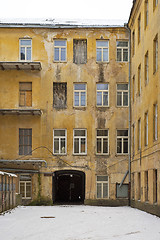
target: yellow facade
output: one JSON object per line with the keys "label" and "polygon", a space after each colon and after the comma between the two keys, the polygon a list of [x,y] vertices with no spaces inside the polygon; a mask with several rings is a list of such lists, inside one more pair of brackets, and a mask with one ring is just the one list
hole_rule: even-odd
{"label": "yellow facade", "polygon": [[[56,201],[56,188],[55,177],[60,177],[59,173],[63,173],[62,187],[65,187],[65,174],[71,176],[83,176],[84,192],[82,200],[86,203],[91,204],[118,204],[127,204],[127,198],[118,198],[116,192],[116,185],[121,183],[125,174],[128,169],[128,152],[117,154],[117,130],[128,130],[129,126],[128,122],[129,106],[117,106],[117,84],[128,84],[128,62],[117,61],[117,45],[116,41],[129,41],[129,32],[123,27],[90,27],[75,26],[47,27],[37,27],[33,24],[31,27],[21,26],[13,26],[9,28],[5,24],[0,26],[0,64],[1,66],[0,75],[0,148],[1,168],[11,170],[19,175],[28,174],[32,177],[27,183],[17,183],[17,192],[22,186],[22,191],[24,191],[23,187],[29,186],[31,180],[32,190],[31,198],[23,200],[35,200],[40,195]],[[19,146],[20,142],[19,129],[32,129],[32,155],[27,155],[19,154]],[[57,129],[65,130],[66,136],[66,153],[58,154],[54,154],[53,144],[54,142],[53,131]],[[74,51],[74,40],[84,40],[87,47],[87,55],[85,64],[73,63]],[[104,130],[108,130],[108,154],[97,154],[96,145],[96,139],[97,129]],[[74,154],[74,129],[84,129],[86,134],[85,139],[86,151],[81,154]],[[31,39],[32,56],[26,67],[20,59],[20,39]],[[96,62],[96,40],[108,41],[109,57],[108,62]],[[31,83],[32,106],[20,106],[20,83]],[[86,87],[85,91],[86,101],[85,106],[74,106],[74,85],[82,82]],[[108,106],[97,106],[97,83],[102,84],[108,84],[109,101]],[[54,45],[56,40],[65,40],[66,44],[66,58],[64,62],[54,61]],[[55,107],[56,93],[59,95],[63,92],[53,92],[53,86],[61,86],[53,83],[66,83],[66,95],[59,99],[59,101],[66,99],[66,107]],[[102,183],[97,184],[97,176],[108,176],[107,188],[105,197],[102,193]],[[123,185],[128,183],[128,176],[123,180]],[[97,191],[100,191],[101,196],[97,196]],[[70,188],[74,188],[75,181]],[[13,160],[8,163],[4,160]],[[128,135],[126,140],[129,145]],[[37,63],[37,69],[33,63]],[[99,185],[101,190],[97,190]],[[45,165],[46,160],[47,168]]]}
{"label": "yellow facade", "polygon": [[132,96],[131,100],[132,112],[132,152],[131,156],[132,188],[132,205],[149,212],[159,215],[160,213],[160,168],[159,153],[160,149],[159,144],[160,135],[159,114],[160,114],[159,103],[160,99],[159,88],[160,70],[159,72],[160,60],[159,55],[160,43],[159,39],[160,33],[160,28],[159,24],[160,18],[160,5],[158,1],[144,1],[138,0],[134,2],[129,21],[129,27],[131,30],[131,82]]}

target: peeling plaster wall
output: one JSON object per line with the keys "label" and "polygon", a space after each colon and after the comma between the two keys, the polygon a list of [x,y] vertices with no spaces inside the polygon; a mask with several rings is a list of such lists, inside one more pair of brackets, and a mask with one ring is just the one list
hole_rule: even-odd
{"label": "peeling plaster wall", "polygon": [[[45,146],[52,151],[53,149],[53,129],[67,129],[67,154],[64,156],[52,156],[50,152],[42,148],[35,150],[30,158],[47,160],[48,168],[41,167],[41,172],[53,172],[57,170],[68,169],[75,169],[86,172],[86,186],[85,193],[86,199],[96,199],[96,175],[109,175],[109,199],[116,199],[116,182],[120,183],[128,167],[128,155],[116,155],[116,129],[128,129],[128,108],[125,107],[121,108],[116,106],[116,83],[128,83],[128,63],[120,63],[116,62],[116,39],[125,40],[129,38],[127,31],[123,28],[95,29],[24,29],[17,28],[15,29],[0,29],[2,51],[0,57],[0,61],[18,61],[19,57],[19,39],[28,36],[32,39],[32,61],[41,61],[42,69],[40,72],[26,71],[1,71],[0,80],[0,88],[1,95],[0,108],[18,108],[18,91],[19,93],[18,85],[20,81],[25,81],[32,82],[32,90],[33,104],[34,108],[42,109],[43,114],[39,117],[33,116],[0,116],[0,142],[3,142],[1,146],[1,158],[6,159],[16,159],[19,157],[18,152],[18,128],[33,128],[32,150],[40,146]],[[73,154],[73,129],[82,128],[87,129],[87,155],[83,156],[77,156]],[[60,111],[53,107],[53,83],[65,83],[67,84],[67,101],[66,108]],[[105,129],[109,129],[109,155],[105,156],[100,156],[96,155],[96,128]],[[87,39],[87,60],[86,64],[77,64],[73,63],[73,39]],[[79,108],[73,107],[74,96],[73,93],[73,83],[87,83],[87,106],[84,108]],[[54,39],[67,39],[67,61],[63,63],[54,63],[53,46]],[[96,83],[109,83],[109,107],[100,108],[96,106]],[[109,63],[96,63],[96,39],[105,39],[109,40]],[[53,188],[51,178],[44,177],[42,185],[42,194],[49,195],[52,199],[52,191],[44,190]],[[125,181],[127,184],[128,178]]]}

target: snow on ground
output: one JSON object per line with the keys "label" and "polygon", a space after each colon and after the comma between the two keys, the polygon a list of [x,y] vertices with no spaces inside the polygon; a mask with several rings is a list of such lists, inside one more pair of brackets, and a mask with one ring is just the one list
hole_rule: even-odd
{"label": "snow on ground", "polygon": [[113,240],[160,240],[160,218],[129,207],[100,207],[90,206],[63,205],[59,206],[51,206],[33,207],[29,206],[25,207],[19,207],[4,215],[0,215],[0,239],[3,240],[108,240],[106,239]]}

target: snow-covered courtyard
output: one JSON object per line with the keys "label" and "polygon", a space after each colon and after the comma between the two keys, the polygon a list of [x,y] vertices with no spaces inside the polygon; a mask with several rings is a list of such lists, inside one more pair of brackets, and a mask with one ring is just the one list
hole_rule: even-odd
{"label": "snow-covered courtyard", "polygon": [[0,239],[3,240],[71,240],[113,240],[126,240],[130,239],[141,240],[160,240],[160,218],[129,207],[103,207],[67,205],[58,206],[24,207],[18,207],[10,212],[0,216]]}

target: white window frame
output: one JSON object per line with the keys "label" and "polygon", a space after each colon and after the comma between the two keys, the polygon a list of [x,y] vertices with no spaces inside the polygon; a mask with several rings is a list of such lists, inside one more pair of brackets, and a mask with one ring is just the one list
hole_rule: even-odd
{"label": "white window frame", "polygon": [[[107,129],[97,129],[96,132],[96,154],[99,155],[109,155],[109,130]],[[97,136],[97,131],[100,130],[104,130],[108,132],[107,136],[104,136],[100,135],[102,136]],[[104,153],[103,150],[104,139],[107,139],[108,142],[107,147],[107,153]],[[97,148],[97,143],[98,139],[101,139],[101,151],[102,152],[98,153]]]}
{"label": "white window frame", "polygon": [[[66,155],[67,151],[67,130],[65,129],[53,129],[53,154],[58,155]],[[57,154],[55,151],[54,144],[54,140],[57,139],[58,139],[59,145],[59,150]],[[62,131],[60,130],[65,131],[65,136],[55,136],[55,130],[57,130]],[[61,139],[65,139],[65,149],[64,150],[66,151],[62,152],[61,151]]]}
{"label": "white window frame", "polygon": [[[65,39],[54,39],[54,58],[53,56],[54,62],[67,62],[67,40]],[[57,41],[64,41],[65,42],[65,46],[61,45],[62,46],[55,46],[55,42]],[[55,48],[58,48],[59,50],[59,59],[57,60],[55,60]],[[61,57],[62,48],[65,48],[65,60],[62,60]]]}
{"label": "white window frame", "polygon": [[[127,129],[121,129],[117,129],[116,134],[117,139],[115,140],[117,140],[116,143],[116,154],[119,155],[128,155],[129,151],[129,135],[128,136],[118,136],[118,131],[126,131],[127,130],[128,131],[128,135],[129,134],[129,130]],[[118,153],[117,149],[118,145],[118,139],[121,139],[122,143],[122,148],[121,153]],[[126,153],[124,153],[124,139],[128,139],[128,152]]]}
{"label": "white window frame", "polygon": [[[120,42],[124,42],[128,43],[128,47],[117,46],[117,53],[119,48],[121,51],[121,61],[118,61],[118,58],[117,61],[118,62],[128,62],[129,58],[129,42],[124,40],[117,40],[116,44],[117,43]],[[124,56],[123,58],[124,53],[124,49],[125,51],[127,49],[128,54],[127,55],[127,61],[124,61]]]}
{"label": "white window frame", "polygon": [[[87,129],[73,129],[73,155],[87,155]],[[79,153],[75,153],[75,148],[74,143],[75,139],[79,139]],[[85,132],[85,136],[75,136],[75,132],[76,130],[80,131],[78,130],[84,130]],[[81,149],[81,139],[85,139],[85,152],[82,152]]]}
{"label": "white window frame", "polygon": [[[32,39],[28,38],[20,38],[19,41],[19,60],[23,62],[32,62]],[[21,58],[21,47],[24,47],[25,49],[25,58],[23,61]],[[30,47],[31,49],[31,59],[27,60],[27,48]],[[29,45],[22,45],[21,42],[23,40],[28,41],[26,40],[31,41],[31,44]]]}
{"label": "white window frame", "polygon": [[[107,175],[97,175],[96,178],[96,198],[99,199],[109,199],[109,180],[109,176]],[[104,197],[103,190],[103,185],[106,184],[108,185],[107,188],[108,186],[108,196],[106,197]],[[101,197],[98,197],[98,183],[101,184]],[[108,178],[105,182],[104,180],[102,181],[98,180],[98,177],[107,177]]]}
{"label": "white window frame", "polygon": [[[109,83],[97,83],[96,86],[96,106],[99,107],[109,107]],[[101,91],[102,95],[102,104],[100,105],[97,104],[97,95],[98,91],[100,93]],[[97,88],[98,84],[101,84],[108,85],[108,90],[105,90],[101,89],[103,90],[98,90]],[[104,105],[104,103],[103,99],[104,93],[108,93],[108,105]]]}
{"label": "white window frame", "polygon": [[[25,196],[21,198],[24,199],[32,199],[32,178],[31,179],[31,180],[26,181],[28,180],[19,180],[19,194],[21,194],[20,190],[21,184],[21,183],[24,184],[24,194]],[[26,192],[27,183],[30,183],[31,191],[31,196],[29,197],[26,196],[26,194],[27,190]],[[28,174],[24,174],[29,176],[31,175]],[[23,174],[22,174],[20,175],[25,175]]]}
{"label": "white window frame", "polygon": [[[82,108],[87,106],[87,84],[85,83],[74,83],[74,107],[82,107]],[[77,105],[79,106],[75,105],[75,93],[79,93],[79,105]],[[78,85],[85,85],[85,90],[75,90],[75,86]],[[85,105],[81,105],[81,99],[82,93],[85,93]]]}
{"label": "white window frame", "polygon": [[[117,100],[116,102],[117,104],[117,107],[128,107],[129,105],[129,87],[128,83],[118,83],[116,87],[117,87],[117,96],[116,94],[117,98],[116,100]],[[120,90],[118,89],[118,85],[127,85],[128,86],[128,90]],[[124,105],[124,93],[128,93],[128,104],[126,105]],[[117,103],[118,99],[118,93],[121,93],[121,103],[123,104],[119,105],[118,106],[118,101]]]}
{"label": "white window frame", "polygon": [[[109,44],[109,40],[96,40],[96,62],[100,62],[106,63],[109,62]],[[106,61],[105,61],[103,56],[104,54],[103,55],[103,50],[106,50],[104,49],[108,49],[108,60]],[[101,57],[101,60],[99,61],[97,59],[97,51],[98,49],[101,50],[101,55],[102,53]],[[107,46],[97,46],[98,41],[99,42],[106,42],[107,44]]]}

